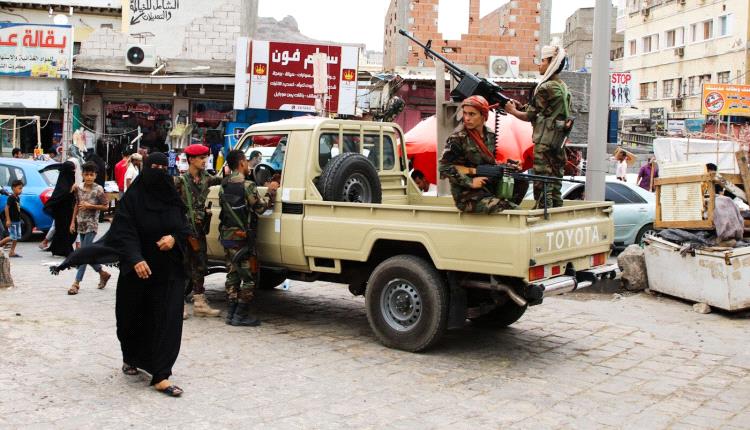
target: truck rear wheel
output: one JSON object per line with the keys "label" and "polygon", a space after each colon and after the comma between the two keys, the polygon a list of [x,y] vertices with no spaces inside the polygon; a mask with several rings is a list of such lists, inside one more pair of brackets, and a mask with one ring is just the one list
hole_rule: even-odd
{"label": "truck rear wheel", "polygon": [[261,268],[259,279],[257,286],[258,289],[263,290],[271,290],[277,287],[283,283],[287,279],[286,276],[275,271]]}
{"label": "truck rear wheel", "polygon": [[367,284],[366,297],[366,307],[368,320],[373,331],[383,345],[389,347],[414,352],[425,350],[439,341],[447,328],[448,314],[448,293],[444,279],[432,264],[419,257],[408,255],[400,255],[389,258],[378,265],[372,273]]}
{"label": "truck rear wheel", "polygon": [[472,323],[476,326],[490,328],[501,328],[506,327],[518,321],[525,312],[528,306],[520,306],[511,300],[510,299],[505,303],[500,305],[488,313],[471,319]]}
{"label": "truck rear wheel", "polygon": [[335,201],[361,203],[382,203],[382,191],[380,181],[376,169],[364,155],[357,153],[343,153],[331,159],[324,168],[318,180],[318,188],[325,201]]}

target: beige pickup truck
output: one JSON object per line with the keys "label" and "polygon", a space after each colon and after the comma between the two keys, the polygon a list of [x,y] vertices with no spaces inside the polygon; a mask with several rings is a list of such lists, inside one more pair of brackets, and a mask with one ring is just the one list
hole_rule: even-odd
{"label": "beige pickup truck", "polygon": [[[282,174],[274,208],[259,217],[258,252],[262,266],[259,288],[274,288],[287,279],[306,281],[324,280],[348,285],[352,294],[365,296],[368,320],[377,338],[388,347],[420,352],[436,343],[447,329],[464,326],[467,319],[478,325],[504,327],[518,320],[529,306],[540,304],[544,297],[572,291],[605,276],[614,276],[616,267],[606,264],[614,239],[611,203],[566,201],[564,207],[548,210],[532,210],[533,202],[525,202],[519,210],[510,210],[494,215],[459,213],[450,196],[423,196],[409,177],[403,133],[397,124],[311,118],[303,118],[253,125],[244,134],[236,147],[249,153],[257,146],[276,146],[270,161],[256,168],[254,175],[260,184],[276,172]],[[219,217],[214,215],[208,242],[209,259],[222,261],[224,253],[217,239]],[[210,195],[215,212],[219,207],[217,186]]]}

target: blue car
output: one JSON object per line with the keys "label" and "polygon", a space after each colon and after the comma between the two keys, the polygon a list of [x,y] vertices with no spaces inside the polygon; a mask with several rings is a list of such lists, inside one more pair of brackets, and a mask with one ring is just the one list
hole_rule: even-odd
{"label": "blue car", "polygon": [[[8,193],[12,192],[10,186],[13,181],[20,179],[25,183],[21,197],[21,217],[23,224],[21,240],[29,240],[34,231],[47,231],[52,225],[52,217],[43,211],[44,204],[50,197],[57,180],[58,170],[40,171],[53,163],[11,158],[0,158],[0,184]],[[4,213],[7,196],[0,194],[0,218],[5,226]]]}

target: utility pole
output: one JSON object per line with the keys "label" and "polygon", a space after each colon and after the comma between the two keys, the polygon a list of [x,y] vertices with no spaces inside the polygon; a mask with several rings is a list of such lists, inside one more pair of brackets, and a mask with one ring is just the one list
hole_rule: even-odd
{"label": "utility pole", "polygon": [[592,75],[588,137],[586,181],[586,200],[593,201],[603,201],[605,196],[606,150],[609,97],[609,53],[611,38],[611,0],[596,0],[593,39],[593,70]]}

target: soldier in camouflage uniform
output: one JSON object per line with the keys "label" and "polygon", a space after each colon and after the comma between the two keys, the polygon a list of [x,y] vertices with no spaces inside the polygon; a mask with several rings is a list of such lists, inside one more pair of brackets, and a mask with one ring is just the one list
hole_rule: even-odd
{"label": "soldier in camouflage uniform", "polygon": [[484,125],[487,119],[490,107],[487,101],[481,96],[473,96],[464,100],[462,104],[463,114],[463,125],[447,139],[445,150],[440,161],[440,177],[449,181],[451,186],[451,192],[457,208],[463,212],[491,214],[516,207],[512,202],[496,197],[495,192],[489,186],[489,180],[485,177],[476,177],[475,168],[480,165],[495,165],[496,134]]}
{"label": "soldier in camouflage uniform", "polygon": [[232,150],[227,157],[227,163],[232,173],[223,179],[220,194],[221,210],[219,234],[221,242],[225,249],[225,255],[228,272],[225,285],[229,304],[226,323],[235,326],[256,326],[260,324],[259,319],[249,313],[249,305],[253,297],[259,269],[256,251],[257,217],[272,207],[278,183],[272,181],[268,185],[268,192],[262,199],[258,193],[255,183],[246,179],[249,174],[249,163],[242,150]]}
{"label": "soldier in camouflage uniform", "polygon": [[[188,239],[188,245],[185,260],[185,268],[187,276],[192,285],[193,300],[194,304],[193,311],[194,316],[214,317],[219,316],[220,310],[211,308],[205,297],[204,278],[207,271],[207,255],[206,234],[210,226],[210,220],[207,215],[206,202],[210,187],[221,184],[221,178],[209,175],[206,171],[206,161],[210,150],[204,145],[195,144],[188,146],[185,150],[189,166],[187,172],[175,178],[176,187],[185,205],[188,209],[188,223],[191,233]],[[183,318],[187,320],[188,314],[184,308]]]}
{"label": "soldier in camouflage uniform", "polygon": [[[505,108],[508,113],[533,124],[534,162],[534,174],[562,178],[566,161],[564,142],[569,134],[573,124],[571,116],[571,96],[565,83],[557,75],[564,69],[566,63],[565,50],[561,47],[545,46],[542,51],[542,61],[538,69],[543,79],[535,89],[531,102],[523,108],[519,108],[516,101],[509,102]],[[546,196],[541,182],[534,182],[534,196],[538,208],[544,207],[546,199],[546,207],[559,207],[563,205],[561,194],[561,182],[548,183]]]}

